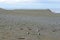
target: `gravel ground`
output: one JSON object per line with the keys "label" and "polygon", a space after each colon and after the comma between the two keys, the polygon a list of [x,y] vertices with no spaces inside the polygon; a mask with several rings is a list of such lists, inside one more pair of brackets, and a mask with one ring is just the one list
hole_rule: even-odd
{"label": "gravel ground", "polygon": [[22,16],[13,15],[7,14],[9,15],[5,14],[0,14],[0,40],[60,40],[60,17],[38,17],[32,16],[28,16],[20,15]]}

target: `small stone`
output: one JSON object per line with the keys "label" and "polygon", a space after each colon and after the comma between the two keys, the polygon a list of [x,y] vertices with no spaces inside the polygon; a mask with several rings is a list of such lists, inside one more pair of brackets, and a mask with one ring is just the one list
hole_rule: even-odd
{"label": "small stone", "polygon": [[28,35],[31,33],[27,32]]}
{"label": "small stone", "polygon": [[23,28],[20,28],[20,30],[23,30]]}
{"label": "small stone", "polygon": [[52,31],[55,32],[56,32],[56,28],[55,30]]}
{"label": "small stone", "polygon": [[28,30],[32,30],[32,29],[28,27],[27,26]]}
{"label": "small stone", "polygon": [[40,35],[40,33],[37,34]]}
{"label": "small stone", "polygon": [[24,38],[17,38],[20,39],[26,39]]}
{"label": "small stone", "polygon": [[28,29],[31,30],[33,29]]}

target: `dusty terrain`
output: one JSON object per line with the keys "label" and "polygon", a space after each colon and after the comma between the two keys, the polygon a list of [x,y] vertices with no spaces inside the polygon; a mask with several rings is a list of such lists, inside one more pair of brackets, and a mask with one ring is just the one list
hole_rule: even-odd
{"label": "dusty terrain", "polygon": [[14,14],[16,15],[12,14],[14,15],[10,14],[8,14],[4,13],[6,14],[2,13],[0,15],[0,40],[60,40],[60,17],[58,16],[38,16],[34,15],[36,16],[29,15],[31,16],[27,15],[18,15]]}

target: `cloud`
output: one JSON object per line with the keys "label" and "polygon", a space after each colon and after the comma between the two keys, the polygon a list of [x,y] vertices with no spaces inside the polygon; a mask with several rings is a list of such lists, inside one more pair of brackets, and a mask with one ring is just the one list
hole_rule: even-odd
{"label": "cloud", "polygon": [[44,3],[42,2],[46,3],[49,2],[47,3],[52,2],[60,2],[60,0],[0,0],[0,3],[12,4],[23,3],[37,3],[35,2],[40,3]]}
{"label": "cloud", "polygon": [[21,3],[30,3],[37,2],[37,0],[0,0],[0,3],[5,3],[10,4]]}
{"label": "cloud", "polygon": [[47,0],[50,2],[60,2],[60,0]]}
{"label": "cloud", "polygon": [[28,3],[39,2],[60,2],[60,0],[0,0],[0,3],[6,3],[10,4],[19,3]]}

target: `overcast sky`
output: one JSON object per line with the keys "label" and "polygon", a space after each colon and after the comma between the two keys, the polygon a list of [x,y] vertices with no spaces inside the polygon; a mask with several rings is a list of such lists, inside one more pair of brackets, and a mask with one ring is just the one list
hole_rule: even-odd
{"label": "overcast sky", "polygon": [[9,9],[50,9],[56,12],[60,12],[60,0],[0,0],[0,8]]}

